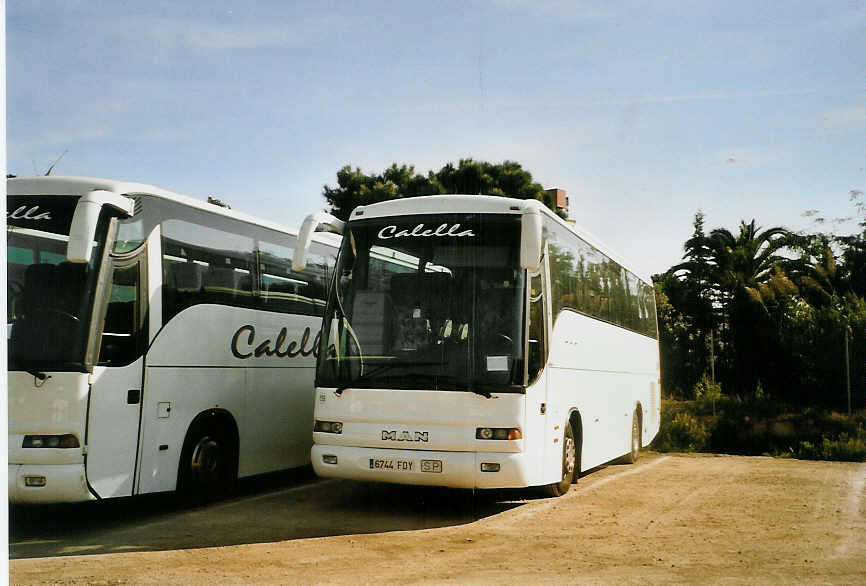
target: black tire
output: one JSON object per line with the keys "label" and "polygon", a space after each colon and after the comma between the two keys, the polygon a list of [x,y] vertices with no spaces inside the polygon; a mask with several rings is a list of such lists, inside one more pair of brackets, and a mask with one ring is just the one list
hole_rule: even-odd
{"label": "black tire", "polygon": [[233,493],[236,485],[237,469],[237,449],[232,439],[215,425],[196,425],[187,435],[181,455],[178,488],[183,500],[192,504],[205,504],[225,498]]}
{"label": "black tire", "polygon": [[637,409],[633,414],[632,426],[631,426],[630,449],[629,453],[623,458],[623,462],[629,464],[633,464],[638,460],[641,446],[641,439],[642,431],[640,418]]}
{"label": "black tire", "polygon": [[561,481],[544,486],[544,490],[547,495],[555,497],[561,496],[568,492],[572,483],[576,480],[578,474],[577,469],[577,447],[574,440],[573,431],[570,423],[566,423],[563,439],[562,464],[562,476]]}

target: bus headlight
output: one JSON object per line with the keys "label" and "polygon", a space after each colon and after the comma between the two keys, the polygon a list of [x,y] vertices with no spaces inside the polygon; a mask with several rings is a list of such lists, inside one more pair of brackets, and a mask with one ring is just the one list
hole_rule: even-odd
{"label": "bus headlight", "polygon": [[522,439],[522,434],[519,428],[491,428],[485,427],[476,429],[476,439],[485,440],[515,440]]}
{"label": "bus headlight", "polygon": [[22,448],[77,448],[81,446],[78,439],[74,434],[64,434],[60,435],[25,435],[22,444]]}
{"label": "bus headlight", "polygon": [[315,420],[314,431],[317,432],[321,432],[338,434],[342,433],[343,424],[340,422],[335,422]]}

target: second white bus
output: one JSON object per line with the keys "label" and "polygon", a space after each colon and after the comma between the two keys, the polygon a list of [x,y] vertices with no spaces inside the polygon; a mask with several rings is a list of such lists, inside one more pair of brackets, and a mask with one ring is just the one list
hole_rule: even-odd
{"label": "second white bus", "polygon": [[226,493],[238,478],[309,464],[314,369],[320,323],[339,238],[333,235],[318,235],[312,245],[311,261],[302,273],[290,269],[297,232],[266,221],[148,185],[90,178],[37,177],[9,179],[7,209],[9,459],[8,480],[10,502],[28,503],[83,501],[181,489],[196,499],[211,499]]}
{"label": "second white bus", "polygon": [[[450,195],[402,199],[356,208],[347,223],[324,319],[318,358],[312,462],[319,476],[399,483],[475,488],[544,486],[552,496],[565,493],[581,472],[619,458],[633,461],[658,432],[660,420],[660,370],[654,295],[649,279],[638,277],[591,236],[557,217],[538,202],[495,197]],[[311,216],[301,231],[302,236],[322,220]]]}

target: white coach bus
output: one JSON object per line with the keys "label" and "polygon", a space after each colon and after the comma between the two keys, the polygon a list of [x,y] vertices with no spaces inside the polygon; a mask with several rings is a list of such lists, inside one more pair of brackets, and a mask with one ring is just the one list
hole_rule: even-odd
{"label": "white coach bus", "polygon": [[13,503],[73,502],[181,489],[202,500],[228,492],[237,478],[309,464],[315,357],[328,280],[340,239],[332,234],[317,235],[305,272],[290,269],[297,232],[266,221],[147,185],[88,178],[38,177],[9,179],[7,183],[7,288],[9,497]]}
{"label": "white coach bus", "polygon": [[[475,488],[544,486],[551,495],[562,495],[583,471],[619,458],[633,462],[658,431],[660,419],[660,370],[654,295],[649,279],[638,277],[593,238],[553,214],[539,203],[498,197],[449,195],[402,199],[356,208],[343,229],[343,241],[325,314],[317,364],[312,463],[319,476],[399,483]],[[322,214],[308,217],[300,231],[295,269],[303,265],[304,244],[317,225],[327,220]]]}

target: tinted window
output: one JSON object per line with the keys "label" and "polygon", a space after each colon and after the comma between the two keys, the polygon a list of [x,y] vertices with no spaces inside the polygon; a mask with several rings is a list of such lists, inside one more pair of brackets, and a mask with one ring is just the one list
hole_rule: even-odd
{"label": "tinted window", "polygon": [[652,288],[641,281],[633,274],[572,233],[560,226],[550,226],[548,242],[552,292],[552,309],[555,317],[564,309],[570,309],[632,330],[655,338],[657,334],[654,298]]}
{"label": "tinted window", "polygon": [[319,385],[350,385],[372,388],[395,388],[464,390],[521,388],[524,379],[523,344],[525,273],[519,266],[520,217],[516,215],[470,214],[440,214],[354,220],[347,225],[335,281],[324,322],[318,369]]}
{"label": "tinted window", "polygon": [[306,269],[300,273],[292,272],[291,265],[295,240],[293,236],[246,222],[149,196],[138,196],[136,217],[128,221],[122,231],[128,238],[124,247],[134,247],[157,225],[162,225],[163,279],[163,324],[183,310],[196,304],[219,304],[278,312],[321,316],[336,251],[318,243],[312,244]]}
{"label": "tinted window", "polygon": [[185,308],[198,304],[215,304],[254,307],[253,288],[253,256],[254,242],[252,238],[244,235],[204,226],[182,220],[168,219],[162,224],[163,270],[163,317],[164,323]]}
{"label": "tinted window", "polygon": [[136,263],[127,267],[114,269],[109,300],[107,306],[99,358],[99,365],[118,366],[130,364],[143,353],[146,329],[141,292],[140,265]]}
{"label": "tinted window", "polygon": [[9,370],[63,370],[68,371],[85,370],[84,358],[98,267],[111,214],[103,209],[89,263],[71,263],[66,260],[67,237],[78,196],[8,196],[7,241],[7,326]]}
{"label": "tinted window", "polygon": [[260,298],[261,308],[268,311],[314,315],[322,315],[327,287],[328,269],[325,257],[311,250],[307,258],[307,266],[304,271],[299,273],[292,270],[293,249],[287,244],[277,244],[261,241],[258,248],[260,287]]}

